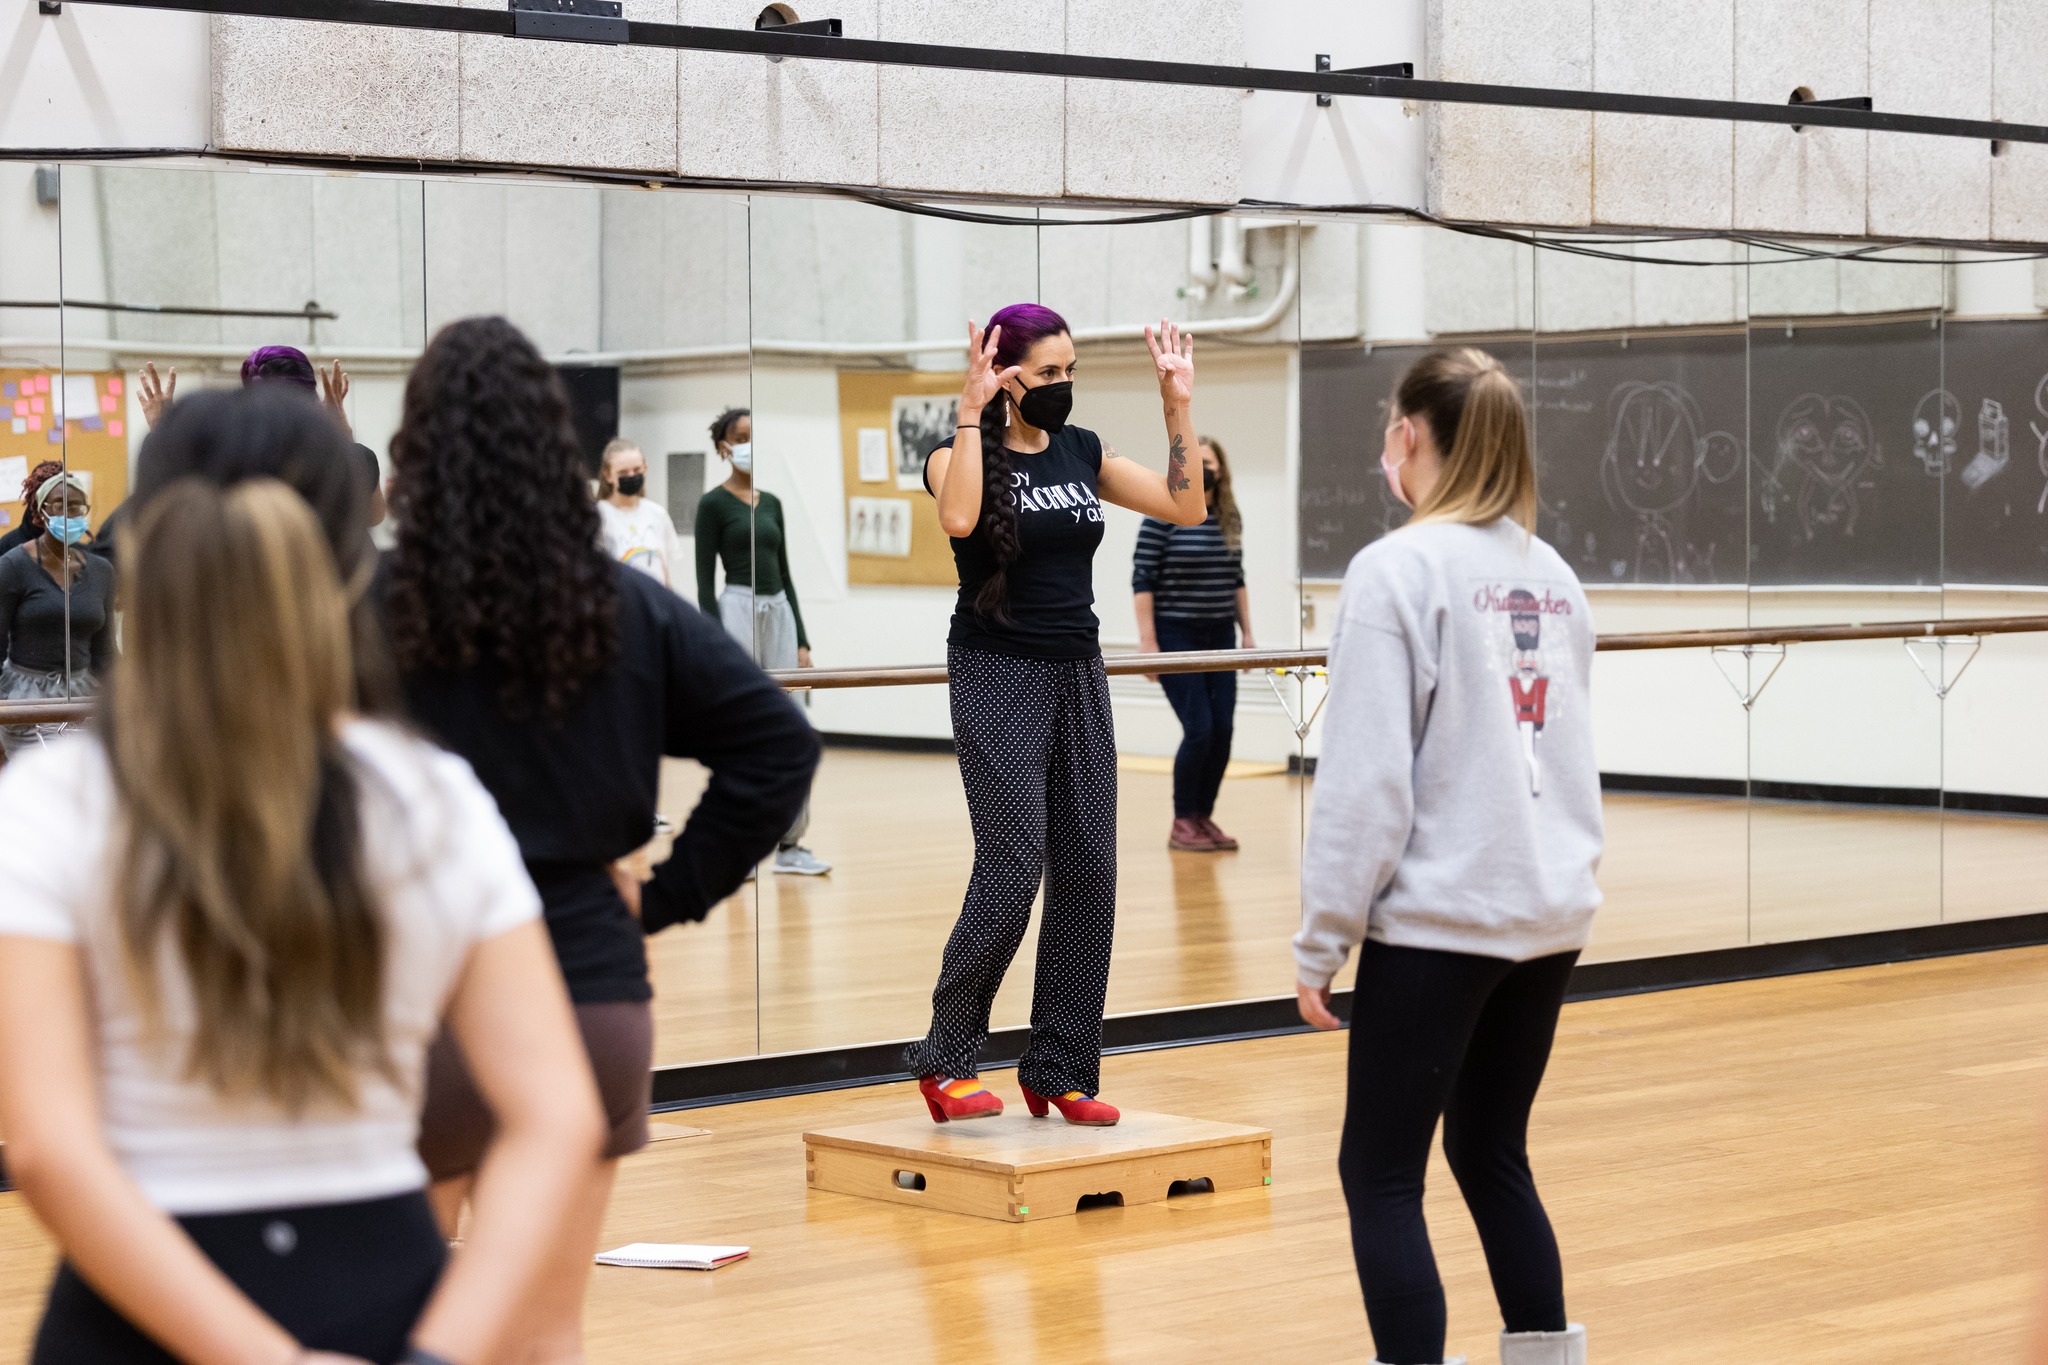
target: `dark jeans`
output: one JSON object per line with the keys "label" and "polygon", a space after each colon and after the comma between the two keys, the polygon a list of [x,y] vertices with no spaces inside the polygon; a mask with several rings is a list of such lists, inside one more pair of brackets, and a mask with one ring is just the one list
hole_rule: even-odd
{"label": "dark jeans", "polygon": [[1543,1076],[1575,951],[1519,963],[1473,955],[1399,947],[1368,941],[1361,950],[1349,1049],[1347,1106],[1338,1163],[1350,1214],[1354,1253],[1378,1359],[1386,1365],[1434,1365],[1444,1359],[1446,1304],[1423,1217],[1424,1180],[1432,1136],[1441,1115],[1445,1154],[1478,1230],[1506,1331],[1563,1331],[1566,1325],[1559,1251],[1530,1170],[1525,1143],[1529,1113]]}
{"label": "dark jeans", "polygon": [[[1161,685],[1183,727],[1184,737],[1175,758],[1173,791],[1175,818],[1206,817],[1212,813],[1232,748],[1237,679],[1235,671],[1160,674]],[[1234,620],[1196,621],[1161,617],[1154,624],[1161,652],[1188,652],[1232,649],[1237,643]]]}

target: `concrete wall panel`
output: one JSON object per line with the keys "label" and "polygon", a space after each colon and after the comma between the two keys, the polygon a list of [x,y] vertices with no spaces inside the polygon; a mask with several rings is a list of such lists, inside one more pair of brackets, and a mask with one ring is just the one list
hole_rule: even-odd
{"label": "concrete wall panel", "polygon": [[[1060,81],[1047,78],[883,67],[879,71],[879,184],[894,188],[1057,198],[1063,191],[1065,103]],[[1065,45],[1065,0],[880,0],[879,36],[885,40],[987,46],[995,35],[1014,35],[1022,46],[1059,52]]]}
{"label": "concrete wall panel", "polygon": [[[684,51],[680,57],[678,167],[680,174],[720,178],[842,184],[876,184],[878,68],[864,64],[791,60],[772,62],[765,57]],[[758,0],[679,0],[679,23],[750,29],[762,7]],[[849,0],[816,9],[809,2],[796,7],[797,18],[838,17],[846,37],[872,39],[878,34],[879,0]]]}
{"label": "concrete wall panel", "polygon": [[1531,248],[1514,243],[1430,228],[1426,233],[1422,250],[1426,293],[1424,315],[1428,334],[1437,335],[1507,331],[1531,325]]}
{"label": "concrete wall panel", "polygon": [[1703,265],[1663,265],[1640,261],[1632,267],[1633,325],[1639,327],[1693,325],[1740,322],[1746,315],[1744,248],[1735,244],[1712,240],[1657,243],[1643,246],[1638,254],[1669,259],[1709,262]]}
{"label": "concrete wall panel", "polygon": [[[461,156],[468,160],[669,172],[677,165],[678,87],[676,55],[673,51],[464,35],[460,38]],[[624,14],[630,20],[677,23],[677,0],[624,0]],[[467,8],[502,8],[491,0],[462,0]]]}
{"label": "concrete wall panel", "polygon": [[[2035,0],[1995,0],[1992,117],[2012,122],[2048,123],[2048,7]],[[2048,237],[2048,146],[2013,142],[1992,160],[1992,206],[1991,237],[2037,241]]]}
{"label": "concrete wall panel", "polygon": [[[1737,229],[1853,235],[1866,231],[1867,135],[1861,131],[1813,128],[1794,133],[1789,127],[1746,123],[1735,125],[1734,225]],[[1869,94],[1869,0],[1735,0],[1735,98],[1747,102],[1785,102],[1796,87],[1807,87],[1821,100]]]}
{"label": "concrete wall panel", "polygon": [[[1992,0],[1870,0],[1870,91],[1883,107],[1924,114],[1983,119],[1992,116]],[[1870,134],[1868,230],[1881,236],[1981,239],[1989,235],[1991,155],[1988,143],[1883,133]]]}
{"label": "concrete wall panel", "polygon": [[459,35],[410,30],[215,16],[212,31],[215,143],[223,149],[450,160],[460,155]]}
{"label": "concrete wall panel", "polygon": [[[1428,208],[1436,214],[1457,219],[1571,225],[1592,222],[1592,115],[1577,112],[1436,105],[1428,106]],[[1430,0],[1426,71],[1438,79],[1577,89],[1593,88],[1593,0],[1548,0],[1540,5],[1517,0]]]}
{"label": "concrete wall panel", "polygon": [[1536,327],[1542,332],[1568,332],[1627,328],[1636,325],[1634,306],[1634,266],[1630,263],[1545,250],[1534,251]]}
{"label": "concrete wall panel", "polygon": [[[1606,114],[1593,115],[1593,217],[1597,222],[1629,225],[1727,227],[1732,219],[1732,128],[1717,122]],[[1714,99],[1733,97],[1733,0],[1594,0],[1593,84],[1604,91]]]}
{"label": "concrete wall panel", "polygon": [[[1173,89],[1119,82],[1067,81],[1064,192],[1075,197],[1146,198],[1232,204],[1238,199],[1244,93],[1226,89]],[[1098,0],[1066,0],[1066,51],[1086,55],[1233,65],[1244,61],[1243,0],[1137,0],[1111,5]]]}

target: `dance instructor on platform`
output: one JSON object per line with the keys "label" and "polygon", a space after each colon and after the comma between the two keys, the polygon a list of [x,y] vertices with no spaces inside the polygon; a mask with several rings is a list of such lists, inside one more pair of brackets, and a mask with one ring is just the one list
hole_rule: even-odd
{"label": "dance instructor on platform", "polygon": [[1092,561],[1103,534],[1102,500],[1187,527],[1208,516],[1203,487],[1194,463],[1192,339],[1168,322],[1146,332],[1163,399],[1168,455],[1164,474],[1108,451],[1095,433],[1068,425],[1077,359],[1068,326],[1049,308],[1024,302],[1002,309],[983,330],[970,324],[969,363],[953,440],[932,451],[924,476],[951,542],[961,585],[948,646],[952,727],[975,840],[974,867],[962,910],[946,946],[928,1035],[905,1053],[936,1122],[1000,1114],[1003,1103],[976,1079],[995,995],[1025,932],[1042,877],[1045,894],[1028,1046],[1017,1077],[1034,1116],[1056,1106],[1069,1123],[1114,1125],[1119,1111],[1096,1098],[1116,899],[1116,758],[1110,703],[1093,610]]}
{"label": "dance instructor on platform", "polygon": [[1422,1215],[1425,1168],[1439,1116],[1446,1157],[1478,1229],[1503,1321],[1501,1365],[1585,1365],[1584,1329],[1567,1323],[1559,1249],[1531,1175],[1525,1138],[1568,980],[1601,897],[1595,879],[1603,844],[1600,788],[1589,717],[1594,634],[1586,599],[1566,561],[1533,534],[1538,504],[1523,397],[1497,360],[1476,349],[1432,351],[1407,371],[1394,396],[1381,462],[1393,496],[1417,510],[1411,523],[1360,551],[1347,569],[1329,649],[1330,697],[1302,871],[1303,925],[1295,940],[1301,1017],[1316,1028],[1336,1029],[1328,987],[1355,945],[1361,946],[1349,1047],[1347,1107],[1338,1156],[1364,1301],[1380,1365],[1436,1365],[1444,1360],[1446,1302]]}
{"label": "dance instructor on platform", "polygon": [[[643,934],[707,916],[796,818],[818,758],[818,742],[808,721],[714,620],[646,574],[610,558],[603,549],[565,394],[555,373],[525,336],[500,317],[451,323],[432,340],[407,383],[390,493],[398,544],[382,565],[378,594],[411,717],[435,740],[467,760],[508,823],[534,884],[607,1112],[610,1138],[566,1232],[554,1242],[546,1281],[527,1303],[528,1362],[582,1361],[581,1306],[617,1159],[645,1145],[651,1074],[651,992]],[[494,1124],[454,1038],[431,1049],[420,1144],[438,1212],[450,1233]],[[645,888],[617,865],[652,839],[662,755],[693,758],[711,771],[703,797]]]}

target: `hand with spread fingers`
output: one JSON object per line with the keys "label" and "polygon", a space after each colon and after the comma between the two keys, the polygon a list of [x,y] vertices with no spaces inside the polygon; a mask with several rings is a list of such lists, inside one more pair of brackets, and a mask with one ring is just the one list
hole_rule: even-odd
{"label": "hand with spread fingers", "polygon": [[1162,320],[1156,329],[1149,324],[1145,330],[1145,338],[1155,364],[1162,399],[1170,408],[1191,406],[1194,383],[1193,337],[1170,321]]}
{"label": "hand with spread fingers", "polygon": [[968,370],[961,396],[958,421],[966,425],[978,420],[980,412],[995,396],[1004,383],[1021,372],[1017,365],[999,369],[995,359],[1001,331],[1000,325],[985,331],[971,320],[969,324]]}
{"label": "hand with spread fingers", "polygon": [[345,430],[352,434],[352,426],[346,412],[345,401],[350,390],[350,380],[340,361],[335,360],[326,368],[317,369],[321,401],[333,414]]}
{"label": "hand with spread fingers", "polygon": [[153,428],[174,401],[177,378],[177,368],[170,367],[166,376],[160,377],[153,362],[144,362],[137,378],[137,395],[146,425]]}

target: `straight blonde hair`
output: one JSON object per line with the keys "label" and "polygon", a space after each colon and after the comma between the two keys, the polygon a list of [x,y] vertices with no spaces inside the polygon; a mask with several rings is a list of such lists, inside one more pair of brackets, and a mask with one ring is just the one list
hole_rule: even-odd
{"label": "straight blonde hair", "polygon": [[173,950],[189,984],[197,1022],[185,1068],[224,1096],[266,1096],[295,1113],[324,1098],[354,1107],[363,1066],[392,1074],[383,1021],[386,935],[362,865],[357,786],[338,733],[352,696],[350,608],[325,537],[306,503],[281,481],[259,478],[224,489],[188,477],[154,495],[124,532],[120,562],[125,650],[111,672],[101,720],[125,830],[117,869],[118,923],[128,974],[149,1019],[160,1022],[164,958]]}
{"label": "straight blonde hair", "polygon": [[1424,421],[1443,460],[1440,478],[1414,515],[1414,522],[1435,521],[1485,525],[1506,517],[1534,533],[1539,503],[1526,408],[1519,387],[1496,358],[1474,347],[1434,350],[1416,362],[1399,382],[1394,401],[1398,414]]}

